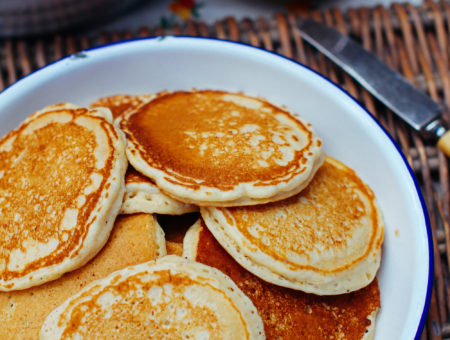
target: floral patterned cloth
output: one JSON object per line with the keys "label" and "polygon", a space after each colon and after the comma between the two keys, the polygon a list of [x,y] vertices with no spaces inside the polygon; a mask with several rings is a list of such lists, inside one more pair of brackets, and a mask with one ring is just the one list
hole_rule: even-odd
{"label": "floral patterned cloth", "polygon": [[163,16],[161,19],[161,26],[165,27],[169,27],[173,26],[176,22],[182,22],[191,19],[198,18],[200,17],[199,10],[203,5],[203,3],[200,3],[194,0],[174,0],[169,5],[170,17]]}

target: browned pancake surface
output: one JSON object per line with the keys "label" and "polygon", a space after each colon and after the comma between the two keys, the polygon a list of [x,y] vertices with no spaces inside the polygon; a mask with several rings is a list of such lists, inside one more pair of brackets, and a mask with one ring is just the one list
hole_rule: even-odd
{"label": "browned pancake surface", "polygon": [[[198,92],[176,92],[159,97],[140,107],[137,113],[121,123],[139,144],[139,149],[144,160],[152,167],[166,172],[184,184],[196,189],[199,183],[224,190],[231,190],[239,183],[256,181],[261,185],[273,185],[280,181],[286,182],[301,171],[297,166],[306,160],[303,153],[309,148],[309,144],[295,152],[293,159],[280,166],[280,160],[284,157],[280,148],[288,143],[276,138],[283,135],[283,127],[275,116],[267,112],[275,112],[292,120],[292,115],[281,109],[261,100],[262,106],[257,109],[238,105],[232,101],[224,101],[222,97],[227,93],[219,91],[200,91]],[[298,120],[295,125],[307,135],[306,140],[312,143],[312,132]],[[256,141],[255,137],[255,129],[262,129],[257,132],[272,131]],[[257,145],[258,152],[251,146]],[[264,166],[257,165],[264,162]],[[195,181],[188,180],[195,177]]]}
{"label": "browned pancake surface", "polygon": [[0,334],[0,339],[37,339],[43,322],[49,313],[61,304],[70,296],[76,293],[89,283],[130,265],[134,265],[157,258],[158,247],[155,242],[155,227],[149,214],[137,214],[119,217],[116,221],[110,237],[106,245],[96,257],[87,264],[79,269],[69,273],[54,281],[24,290],[9,292],[0,292],[0,319],[2,323]]}
{"label": "browned pancake surface", "polygon": [[[291,267],[299,269],[307,269],[325,273],[338,272],[343,271],[366,257],[375,248],[380,248],[383,238],[378,236],[378,229],[381,222],[375,206],[375,198],[373,193],[362,181],[355,172],[347,168],[338,168],[328,159],[318,171],[310,183],[302,192],[288,199],[263,205],[259,205],[243,207],[217,208],[223,211],[229,223],[237,228],[253,246],[260,249],[273,258],[282,261],[286,261],[286,254],[292,253],[307,256],[315,253],[320,254],[329,250],[345,248],[349,247],[347,241],[359,231],[361,221],[366,218],[371,229],[359,254],[354,254],[350,261],[336,264],[333,258],[331,264],[324,261],[311,265],[288,262]],[[254,235],[249,227],[257,225],[264,231],[265,237],[270,241],[270,247],[263,243],[263,238]],[[366,203],[370,209],[366,208],[358,192],[371,199]]]}
{"label": "browned pancake surface", "polygon": [[[86,113],[87,109],[64,109],[64,119],[73,120],[61,124],[55,123],[36,130],[29,134],[23,133],[34,121],[22,124],[20,128],[5,136],[3,140],[9,140],[15,146],[11,149],[4,148],[0,150],[0,239],[2,243],[0,250],[0,276],[4,281],[23,276],[37,269],[60,262],[76,249],[80,250],[89,229],[91,214],[105,188],[114,158],[112,148],[106,160],[103,169],[95,169],[95,159],[96,138],[91,131],[73,122],[76,117]],[[58,245],[50,254],[36,259],[24,268],[15,268],[10,263],[10,257],[13,252],[19,252],[24,246],[23,241],[30,240],[42,244],[47,244],[56,238]],[[78,209],[77,222],[78,227],[71,229],[56,228],[63,220],[66,209]],[[91,181],[91,175],[95,172],[101,176],[101,182],[96,189],[85,195],[85,201],[81,208],[77,207],[77,199]],[[104,119],[94,117],[89,118],[98,120],[108,136],[107,144],[111,145],[111,134],[117,137],[116,133]],[[40,115],[52,114],[56,112]]]}
{"label": "browned pancake surface", "polygon": [[[70,339],[80,335],[87,338],[92,334],[112,333],[117,332],[118,324],[122,324],[119,337],[125,339],[144,339],[149,337],[149,331],[141,324],[147,324],[148,329],[152,331],[152,339],[170,339],[172,334],[180,334],[180,324],[176,322],[171,313],[176,308],[183,308],[189,311],[190,325],[193,328],[210,325],[212,333],[214,327],[221,326],[217,316],[206,308],[189,303],[183,296],[183,291],[196,282],[185,275],[177,273],[172,273],[168,270],[162,270],[154,273],[157,278],[155,287],[162,287],[166,284],[172,286],[170,298],[166,298],[168,302],[163,302],[157,313],[151,303],[138,303],[142,298],[142,294],[151,289],[150,285],[143,280],[139,274],[132,275],[124,282],[118,283],[99,292],[93,293],[89,290],[83,294],[79,300],[86,296],[86,302],[78,302],[78,307],[71,313],[69,324],[62,334],[62,338]],[[113,314],[108,308],[104,308],[96,301],[101,299],[101,295],[114,294],[115,290],[121,292],[122,298],[114,304]],[[170,327],[160,327],[164,318],[171,319]],[[129,300],[135,302],[133,310],[134,314],[130,314]],[[85,310],[89,312],[89,318],[84,318]],[[155,314],[154,319],[148,317]]]}
{"label": "browned pancake surface", "polygon": [[380,307],[380,300],[378,284],[376,279],[368,286],[358,291],[347,294],[331,296],[319,296],[273,285],[266,282],[253,275],[238,264],[217,242],[204,225],[199,237],[196,261],[216,268],[227,274],[253,302],[262,318],[267,339],[338,339],[343,338],[348,340],[361,339],[371,322],[367,317]]}
{"label": "browned pancake surface", "polygon": [[253,304],[238,288],[231,280],[216,269],[175,255],[170,255],[156,260],[125,268],[101,280],[94,282],[79,293],[69,299],[48,316],[40,331],[41,339],[68,338],[175,339],[264,339],[263,324]]}
{"label": "browned pancake surface", "polygon": [[127,95],[117,94],[119,95],[114,95],[100,98],[94,102],[90,104],[90,107],[106,107],[110,109],[113,115],[114,119],[120,116],[128,111],[136,108],[140,105],[144,103],[149,100],[149,96],[139,96]]}

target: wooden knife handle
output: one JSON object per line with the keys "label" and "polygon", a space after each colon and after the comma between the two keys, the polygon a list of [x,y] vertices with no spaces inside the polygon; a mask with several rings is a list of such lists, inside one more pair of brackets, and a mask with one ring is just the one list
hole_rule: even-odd
{"label": "wooden knife handle", "polygon": [[442,151],[448,156],[450,157],[450,130],[449,130],[443,134],[439,139],[437,144],[438,148]]}

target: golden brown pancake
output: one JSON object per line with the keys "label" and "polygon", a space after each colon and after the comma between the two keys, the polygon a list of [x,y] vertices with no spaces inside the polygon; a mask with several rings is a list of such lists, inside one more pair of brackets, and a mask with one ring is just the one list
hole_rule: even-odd
{"label": "golden brown pancake", "polygon": [[137,171],[153,179],[161,190],[176,199],[188,203],[206,206],[232,206],[258,204],[279,200],[292,196],[303,189],[323,162],[323,154],[320,141],[310,125],[285,109],[275,106],[264,100],[240,94],[205,90],[206,91],[174,92],[156,96],[153,100],[122,116],[117,122],[127,137],[127,154],[129,161]]}
{"label": "golden brown pancake", "polygon": [[17,340],[21,339],[25,340],[38,339],[41,326],[49,313],[72,295],[79,291],[91,282],[122,268],[155,259],[160,256],[165,255],[164,243],[160,244],[157,235],[161,229],[153,216],[146,214],[138,214],[119,217],[116,221],[110,237],[107,243],[97,256],[84,266],[72,272],[66,274],[54,281],[24,290],[9,292],[0,292],[0,319],[2,323],[0,330],[0,339],[6,339]]}
{"label": "golden brown pancake", "polygon": [[[306,293],[270,284],[252,274],[237,263],[220,245],[214,238],[207,228],[199,224],[190,231],[188,235],[196,228],[197,237],[190,236],[185,239],[185,249],[190,248],[189,254],[185,254],[189,258],[218,269],[231,278],[237,285],[253,302],[262,318],[267,339],[303,339],[307,340],[326,339],[343,339],[350,340],[369,339],[373,337],[376,313],[380,307],[380,297],[378,284],[376,279],[368,286],[360,290],[347,294],[330,296],[320,296]],[[192,243],[193,238],[197,239]]]}
{"label": "golden brown pancake", "polygon": [[123,269],[92,283],[52,312],[47,318],[41,329],[40,335],[42,339],[79,338],[105,338],[192,339],[264,339],[264,331],[261,319],[252,303],[226,275],[214,268],[173,255],[169,255],[159,259]]}
{"label": "golden brown pancake", "polygon": [[0,245],[0,291],[23,289],[56,279],[65,273],[81,266],[94,256],[105,244],[121,204],[124,192],[124,176],[127,164],[122,134],[109,119],[112,114],[106,109],[87,109],[65,104],[45,108],[26,119],[19,127],[0,139]]}
{"label": "golden brown pancake", "polygon": [[105,107],[110,109],[113,115],[114,120],[115,119],[127,112],[137,108],[139,106],[147,102],[153,98],[153,95],[127,95],[119,94],[103,97],[98,99],[94,102],[90,104],[90,107],[96,108],[97,107]]}
{"label": "golden brown pancake", "polygon": [[129,214],[142,212],[147,213],[179,215],[200,210],[197,206],[190,204],[183,203],[172,198],[162,192],[161,191],[152,180],[138,172],[129,165],[125,178],[125,189],[126,189],[123,202],[119,214]]}
{"label": "golden brown pancake", "polygon": [[340,294],[360,289],[372,281],[380,265],[384,227],[381,213],[377,205],[373,192],[357,175],[354,171],[328,156],[323,165],[305,190],[293,197],[279,202],[256,206],[224,208],[202,207],[201,214],[208,228],[219,242],[235,260],[252,273],[271,283],[320,295]]}

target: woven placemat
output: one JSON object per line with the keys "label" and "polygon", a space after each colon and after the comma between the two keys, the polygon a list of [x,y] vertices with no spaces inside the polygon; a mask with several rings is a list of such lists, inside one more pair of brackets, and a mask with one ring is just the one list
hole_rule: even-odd
{"label": "woven placemat", "polygon": [[[107,32],[90,32],[49,36],[37,39],[0,39],[0,90],[32,71],[64,56],[94,46],[120,40],[162,34],[206,36],[243,42],[281,54],[305,64],[337,83],[362,103],[381,123],[398,143],[415,173],[427,205],[433,234],[435,257],[435,278],[429,314],[421,339],[450,339],[449,301],[450,297],[450,213],[449,160],[430,142],[422,140],[418,135],[375,100],[372,96],[320,54],[303,42],[293,25],[299,17],[309,16],[352,36],[367,49],[374,52],[391,67],[399,71],[417,87],[448,108],[450,107],[450,1],[437,2],[427,1],[422,7],[396,4],[389,8],[380,7],[352,9],[345,12],[337,9],[314,11],[291,8],[282,13],[274,14],[273,19],[245,20],[238,21],[232,17],[225,18],[210,26],[203,22],[189,21],[185,24],[164,29],[160,27],[144,27],[137,31]],[[445,119],[450,122],[450,114],[447,109]]]}

